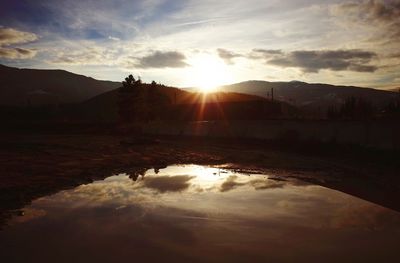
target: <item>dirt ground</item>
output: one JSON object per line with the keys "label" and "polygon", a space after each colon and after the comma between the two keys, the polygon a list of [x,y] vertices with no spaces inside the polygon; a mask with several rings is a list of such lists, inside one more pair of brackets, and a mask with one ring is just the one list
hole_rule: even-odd
{"label": "dirt ground", "polygon": [[400,178],[398,156],[391,153],[372,152],[350,148],[308,147],[294,147],[286,142],[285,146],[257,141],[240,141],[232,139],[220,140],[167,137],[158,138],[126,136],[109,134],[30,134],[24,133],[14,134],[8,133],[0,135],[0,228],[12,214],[19,214],[18,210],[36,198],[119,173],[126,173],[134,176],[152,168],[160,168],[174,164],[189,164],[222,165],[227,168],[266,173],[276,177],[292,177],[339,190],[385,206],[400,211]]}

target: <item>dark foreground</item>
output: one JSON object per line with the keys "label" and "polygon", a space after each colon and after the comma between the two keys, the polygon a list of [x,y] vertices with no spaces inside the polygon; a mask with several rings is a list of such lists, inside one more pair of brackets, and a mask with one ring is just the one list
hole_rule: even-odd
{"label": "dark foreground", "polygon": [[[380,152],[350,147],[341,147],[329,145],[303,145],[295,143],[281,142],[268,143],[257,141],[213,140],[165,137],[161,138],[124,136],[120,135],[91,133],[82,134],[59,134],[35,135],[23,133],[15,134],[8,133],[1,136],[0,143],[0,203],[1,227],[7,232],[7,225],[14,220],[23,220],[24,216],[18,216],[27,212],[23,208],[37,198],[42,197],[108,177],[114,174],[125,173],[133,180],[139,178],[149,169],[153,168],[157,171],[173,164],[221,165],[229,171],[239,171],[243,173],[257,173],[268,174],[272,180],[299,180],[304,183],[322,186],[338,190],[396,211],[400,211],[400,186],[398,157],[397,153]],[[227,186],[234,188],[244,183],[228,182]],[[320,206],[318,210],[324,211],[324,207]],[[93,218],[88,216],[88,224]],[[392,233],[398,233],[398,229]]]}
{"label": "dark foreground", "polygon": [[1,259],[6,262],[127,262],[137,260],[148,262],[368,262],[396,262],[398,258],[398,244],[400,240],[400,213],[344,193],[296,179],[278,177],[268,174],[241,173],[218,167],[192,165],[174,165],[161,169],[151,169],[138,177],[121,174],[112,176],[37,199],[23,209],[23,216],[14,217],[0,235]]}

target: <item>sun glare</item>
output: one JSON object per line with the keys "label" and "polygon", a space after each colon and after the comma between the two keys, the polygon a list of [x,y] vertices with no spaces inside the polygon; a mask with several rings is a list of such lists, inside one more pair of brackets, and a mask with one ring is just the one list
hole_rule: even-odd
{"label": "sun glare", "polygon": [[216,87],[232,82],[232,77],[228,67],[222,60],[214,56],[210,55],[203,54],[197,56],[193,58],[190,62],[191,67],[188,73],[188,82],[192,86],[199,88],[202,92],[206,93],[216,91]]}

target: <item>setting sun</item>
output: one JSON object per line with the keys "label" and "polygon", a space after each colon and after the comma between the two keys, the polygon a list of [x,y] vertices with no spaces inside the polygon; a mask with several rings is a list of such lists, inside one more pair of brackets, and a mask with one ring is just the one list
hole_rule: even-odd
{"label": "setting sun", "polygon": [[232,82],[232,76],[227,65],[220,59],[212,55],[203,54],[195,57],[190,61],[190,65],[192,66],[187,75],[187,82],[192,86],[200,89],[201,91],[206,93],[215,91],[217,87]]}

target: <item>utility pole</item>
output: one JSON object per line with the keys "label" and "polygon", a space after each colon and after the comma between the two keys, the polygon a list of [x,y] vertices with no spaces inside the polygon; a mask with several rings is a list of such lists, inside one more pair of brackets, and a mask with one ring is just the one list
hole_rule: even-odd
{"label": "utility pole", "polygon": [[271,100],[273,103],[274,99],[274,90],[275,89],[271,88]]}

